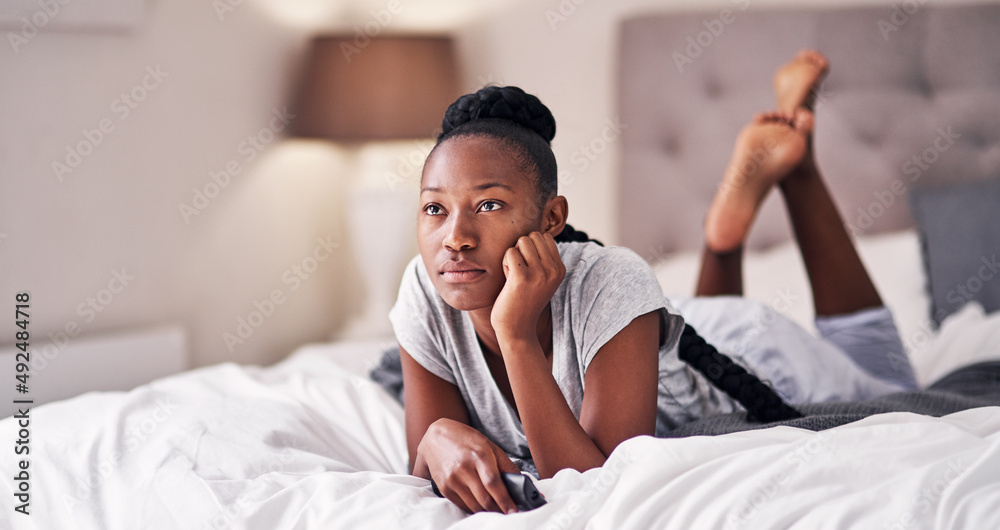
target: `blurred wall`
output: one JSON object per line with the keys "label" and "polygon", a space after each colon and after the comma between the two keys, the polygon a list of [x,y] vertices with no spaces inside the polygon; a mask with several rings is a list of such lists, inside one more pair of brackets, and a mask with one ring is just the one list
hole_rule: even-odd
{"label": "blurred wall", "polygon": [[[13,304],[13,293],[27,289],[32,295],[32,341],[37,349],[70,329],[80,336],[168,322],[181,323],[187,332],[193,366],[227,360],[252,363],[273,362],[301,342],[325,338],[350,309],[340,301],[346,261],[342,245],[294,290],[283,279],[286,270],[312,255],[319,240],[344,243],[337,210],[343,174],[315,174],[314,167],[342,170],[343,153],[326,144],[299,146],[291,162],[282,162],[288,87],[307,35],[304,30],[282,25],[249,1],[219,15],[210,1],[148,1],[140,26],[129,32],[40,30],[26,42],[11,43],[9,33],[23,34],[21,28],[5,28],[0,51],[0,199],[0,291],[5,304]],[[283,290],[284,300],[244,342],[228,348],[223,338],[276,290]],[[13,342],[13,318],[0,321],[5,343]],[[302,164],[309,157],[326,165]]]}

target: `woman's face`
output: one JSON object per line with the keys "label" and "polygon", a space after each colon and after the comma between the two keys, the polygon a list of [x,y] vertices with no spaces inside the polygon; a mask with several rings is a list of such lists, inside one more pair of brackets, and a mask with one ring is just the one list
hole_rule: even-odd
{"label": "woman's face", "polygon": [[466,311],[492,306],[505,283],[502,262],[505,253],[520,237],[541,229],[542,213],[537,204],[537,190],[533,175],[525,171],[489,137],[471,136],[450,139],[439,145],[428,159],[423,170],[417,233],[419,251],[432,283],[445,302],[456,309]]}

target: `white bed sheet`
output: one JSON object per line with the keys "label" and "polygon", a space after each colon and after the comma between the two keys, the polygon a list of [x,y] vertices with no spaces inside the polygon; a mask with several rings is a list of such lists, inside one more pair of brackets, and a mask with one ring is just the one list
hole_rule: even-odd
{"label": "white bed sheet", "polygon": [[[361,376],[384,342],[307,346],[275,367],[263,368],[224,364],[170,377],[125,393],[95,393],[39,407],[31,411],[31,516],[14,512],[17,502],[10,493],[0,495],[0,528],[200,529],[383,528],[756,528],[1000,528],[1000,407],[973,409],[939,419],[906,413],[883,414],[820,433],[790,428],[776,428],[721,436],[680,439],[635,438],[620,445],[604,467],[581,473],[568,469],[538,484],[550,504],[531,512],[507,516],[496,514],[465,515],[450,502],[433,496],[426,480],[406,475],[406,453],[401,408],[382,389]],[[0,458],[5,483],[9,488],[18,457],[6,449]],[[14,419],[0,420],[0,443],[10,444],[16,436]]]}

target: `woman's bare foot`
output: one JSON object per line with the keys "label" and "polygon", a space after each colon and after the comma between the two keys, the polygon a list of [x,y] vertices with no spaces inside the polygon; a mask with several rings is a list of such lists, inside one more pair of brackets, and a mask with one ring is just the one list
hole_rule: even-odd
{"label": "woman's bare foot", "polygon": [[758,114],[741,132],[737,139],[732,158],[705,220],[706,245],[712,252],[725,253],[741,247],[748,233],[759,206],[771,188],[798,167],[809,153],[809,141],[813,128],[813,114],[801,107],[794,113],[774,112]]}
{"label": "woman's bare foot", "polygon": [[829,70],[829,62],[822,54],[814,50],[802,50],[790,61],[778,69],[773,80],[778,109],[783,112],[791,113],[800,107],[805,107],[812,110],[818,86]]}

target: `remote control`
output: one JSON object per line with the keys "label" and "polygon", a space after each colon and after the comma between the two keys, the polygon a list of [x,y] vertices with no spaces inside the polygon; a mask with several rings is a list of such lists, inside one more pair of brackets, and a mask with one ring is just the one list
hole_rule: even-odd
{"label": "remote control", "polygon": [[[528,511],[539,507],[547,503],[544,497],[538,490],[531,479],[526,475],[522,473],[505,473],[502,473],[502,479],[509,494],[514,501],[519,511]],[[433,493],[439,497],[443,497],[432,478],[431,483]]]}
{"label": "remote control", "polygon": [[539,507],[547,503],[544,497],[538,490],[531,479],[526,475],[522,473],[502,473],[502,478],[508,492],[514,501],[519,511],[528,511]]}

